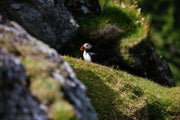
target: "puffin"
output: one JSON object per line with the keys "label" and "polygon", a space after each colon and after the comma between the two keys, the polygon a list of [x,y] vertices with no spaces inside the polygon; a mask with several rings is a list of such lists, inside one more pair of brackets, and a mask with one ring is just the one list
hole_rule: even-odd
{"label": "puffin", "polygon": [[88,52],[92,47],[93,46],[89,43],[85,43],[81,46],[80,50],[83,51],[83,59],[89,62],[92,62],[93,60],[93,58],[96,54],[92,52]]}

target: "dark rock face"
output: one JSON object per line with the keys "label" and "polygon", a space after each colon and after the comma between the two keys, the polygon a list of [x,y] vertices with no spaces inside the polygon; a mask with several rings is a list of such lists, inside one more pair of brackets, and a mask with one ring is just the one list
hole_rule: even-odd
{"label": "dark rock face", "polygon": [[63,1],[65,5],[71,12],[74,16],[81,16],[92,15],[96,15],[100,14],[101,11],[100,6],[98,0],[63,0]]}
{"label": "dark rock face", "polygon": [[[163,59],[155,50],[149,43],[148,41],[143,42],[142,40],[139,44],[138,44],[134,46],[127,51],[131,57],[128,59],[124,58],[124,56],[121,56],[117,50],[113,48],[118,48],[115,46],[119,43],[115,40],[113,40],[108,42],[110,44],[111,42],[111,46],[106,43],[108,41],[103,38],[106,42],[103,41],[103,42],[96,44],[100,46],[94,46],[95,48],[94,52],[95,51],[97,51],[104,55],[106,62],[102,61],[96,61],[100,63],[100,64],[104,64],[108,66],[114,66],[118,68],[125,70],[131,73],[139,76],[146,77],[152,80],[153,81],[158,83],[162,85],[169,86],[173,86],[174,82],[174,79],[171,71],[168,65]],[[105,46],[110,46],[108,47],[103,47]]]}
{"label": "dark rock face", "polygon": [[[1,18],[0,21],[0,45],[3,46],[2,43],[6,43],[6,45],[11,45],[17,47],[24,46],[33,50],[37,52],[36,54],[33,54],[33,57],[38,57],[42,55],[46,57],[44,58],[50,62],[58,63],[56,64],[58,65],[55,69],[54,67],[49,70],[49,74],[51,74],[53,78],[54,78],[61,84],[65,98],[65,99],[71,103],[78,118],[84,120],[93,120],[97,119],[97,116],[89,100],[86,95],[86,88],[82,83],[78,81],[74,72],[67,62],[64,61],[58,54],[54,49],[52,49],[47,45],[38,40],[31,36],[20,26],[14,22],[8,21]],[[17,89],[19,86],[13,83],[11,84]],[[17,93],[17,95],[23,92],[27,90],[22,90]],[[34,113],[40,113],[36,110],[34,110]],[[10,49],[11,48],[7,47],[5,48],[11,51]],[[12,98],[7,97],[7,101],[8,100]],[[19,51],[22,53],[19,55],[23,54],[23,51]],[[24,73],[22,72],[18,72],[18,74],[20,73]],[[19,77],[23,75],[18,75]],[[28,111],[28,107],[26,110]],[[26,56],[21,55],[24,57]],[[29,100],[25,101],[28,102],[28,101]]]}
{"label": "dark rock face", "polygon": [[141,42],[130,50],[130,52],[133,56],[134,60],[135,58],[135,63],[132,65],[130,65],[134,71],[138,71],[138,75],[139,73],[142,77],[143,76],[147,77],[158,83],[162,85],[169,86],[173,86],[174,81],[173,76],[170,69],[168,65],[159,54],[155,51],[153,47],[151,46],[146,42]]}
{"label": "dark rock face", "polygon": [[24,67],[20,64],[20,61],[8,53],[1,49],[0,50],[0,97],[0,116],[1,120],[47,120],[47,116],[46,115],[39,107],[39,105],[32,96],[28,89],[23,85],[22,86],[22,82],[25,82],[25,78],[26,78]]}
{"label": "dark rock face", "polygon": [[0,63],[1,67],[0,65],[1,80],[3,80],[3,83],[7,85],[11,84],[13,82],[23,82],[21,81],[25,80],[26,77],[24,67],[21,65],[19,60],[15,58],[11,55],[7,53],[1,49],[0,50],[0,54],[1,56],[0,58],[1,62],[0,60],[1,65]]}
{"label": "dark rock face", "polygon": [[68,43],[76,32],[79,27],[78,25],[66,8],[62,2],[58,2],[58,4],[55,4],[54,1],[46,0],[41,0],[23,1],[19,1],[13,0],[7,2],[7,6],[4,8],[6,8],[3,12],[4,16],[19,23],[20,24],[30,33],[34,36],[51,46],[57,49],[62,48],[63,44]]}
{"label": "dark rock face", "polygon": [[[112,39],[110,38],[107,40],[105,36],[104,36],[100,38],[102,40],[97,42],[99,43],[93,43],[95,44],[94,49],[95,47],[94,51],[96,51],[105,56],[102,57],[104,57],[106,61],[100,61],[96,60],[96,62],[109,66],[113,66],[118,69],[122,69],[127,71],[131,73],[139,76],[146,77],[162,85],[169,86],[173,86],[174,82],[174,79],[171,71],[168,65],[163,59],[155,50],[149,42],[150,41],[142,41],[136,45],[132,46],[127,52],[130,56],[129,59],[127,59],[119,53],[119,48],[118,50],[114,48],[117,48],[118,41],[116,39]],[[143,39],[148,39],[146,38],[145,38]],[[95,40],[94,40],[92,41],[97,41]]]}

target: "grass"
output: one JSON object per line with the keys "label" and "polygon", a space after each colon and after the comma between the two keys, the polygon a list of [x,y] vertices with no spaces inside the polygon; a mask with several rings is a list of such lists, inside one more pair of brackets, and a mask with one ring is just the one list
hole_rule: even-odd
{"label": "grass", "polygon": [[153,82],[147,79],[142,78],[134,76],[126,72],[122,71],[115,70],[115,69],[100,65],[94,63],[90,63],[82,60],[66,56],[63,58],[70,63],[69,64],[73,67],[76,72],[78,79],[85,84],[88,89],[88,95],[97,113],[100,120],[104,120],[127,119],[175,119],[179,117],[180,111],[180,87],[167,88]]}

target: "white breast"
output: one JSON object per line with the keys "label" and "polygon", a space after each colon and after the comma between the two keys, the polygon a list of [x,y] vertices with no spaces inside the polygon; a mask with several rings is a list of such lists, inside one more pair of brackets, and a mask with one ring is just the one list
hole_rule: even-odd
{"label": "white breast", "polygon": [[84,50],[83,55],[84,60],[85,60],[90,62],[91,60],[91,56],[85,51],[87,50]]}

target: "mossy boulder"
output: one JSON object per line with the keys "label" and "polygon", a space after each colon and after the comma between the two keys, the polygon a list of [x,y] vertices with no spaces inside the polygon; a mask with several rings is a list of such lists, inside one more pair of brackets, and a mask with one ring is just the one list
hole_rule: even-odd
{"label": "mossy boulder", "polygon": [[[32,115],[32,119],[38,120],[40,118],[33,118],[39,113],[38,111],[40,108],[45,118],[59,120],[57,119],[62,119],[66,120],[73,119],[93,120],[97,117],[95,112],[89,100],[86,95],[86,87],[82,83],[78,81],[74,72],[67,62],[62,59],[55,50],[28,34],[21,26],[14,22],[7,20],[0,16],[0,48],[7,52],[13,54],[19,61],[15,59],[13,63],[6,60],[1,64],[5,64],[1,70],[0,77],[1,75],[0,85],[5,85],[1,82],[8,82],[4,77],[10,77],[10,88],[12,87],[18,90],[22,87],[26,90],[18,91],[18,94],[15,93],[11,91],[14,94],[15,98],[11,98],[11,96],[6,96],[6,101],[13,99],[16,99],[18,95],[19,99],[23,99],[25,102],[29,102],[24,95],[26,95],[26,92],[30,91],[33,96],[32,100],[34,100],[36,104],[33,104],[36,109],[31,113],[31,109],[27,107],[20,106],[21,109],[16,109],[17,112],[8,114],[10,115],[5,117],[9,119],[15,114],[21,112],[21,110],[25,110],[22,112],[30,111],[30,112],[27,112],[28,115]],[[21,78],[27,81],[21,85],[17,86],[15,80]],[[3,104],[0,104],[0,108],[10,108],[7,106],[3,106]],[[0,89],[0,92],[9,92],[5,89]],[[7,69],[8,64],[15,67]],[[18,64],[21,68],[19,72],[19,68],[14,65]],[[20,118],[15,116],[12,119],[18,119]],[[1,57],[5,57],[6,56],[2,54]],[[17,100],[14,102],[22,102]],[[24,117],[20,114],[19,115],[20,117]],[[5,99],[0,98],[1,101]],[[22,65],[20,66],[20,62]],[[13,87],[15,84],[15,88]]]}

